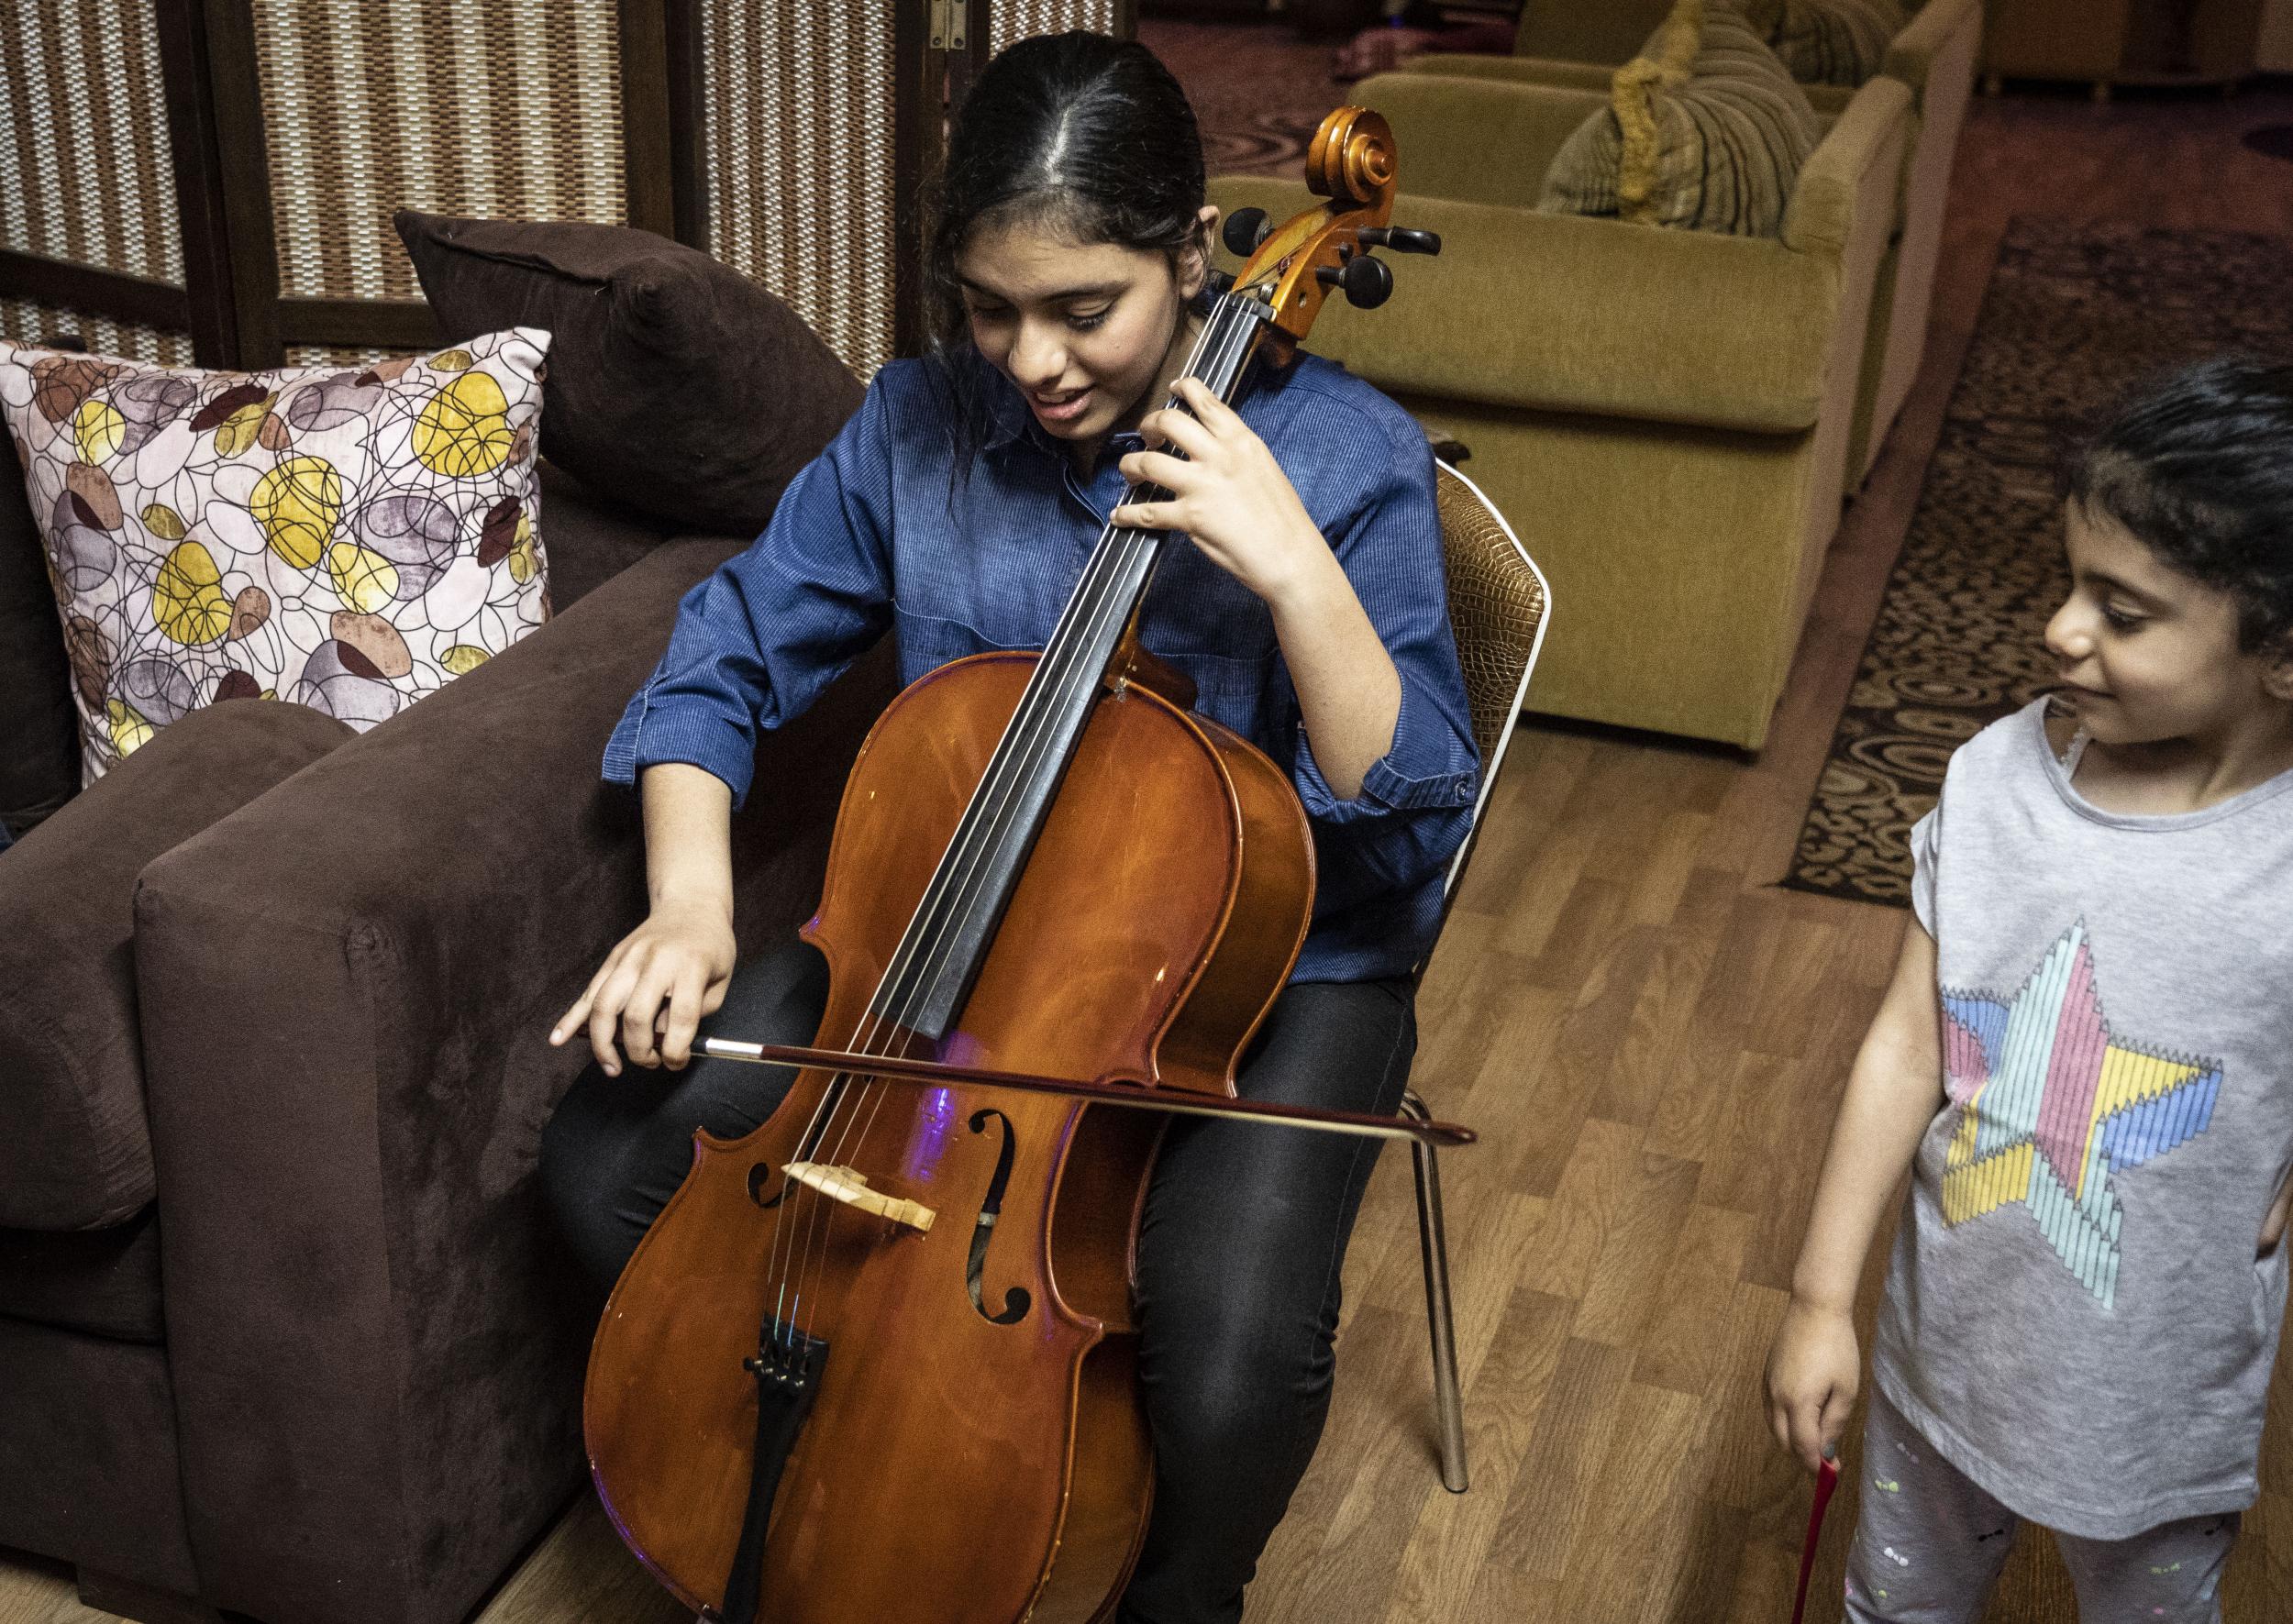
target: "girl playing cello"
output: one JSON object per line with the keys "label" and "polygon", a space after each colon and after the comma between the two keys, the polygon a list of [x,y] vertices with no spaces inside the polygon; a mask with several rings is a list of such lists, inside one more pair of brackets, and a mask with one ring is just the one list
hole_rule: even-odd
{"label": "girl playing cello", "polygon": [[[1197,684],[1199,709],[1285,765],[1312,823],[1319,877],[1312,926],[1291,978],[1246,1053],[1236,1083],[1246,1097],[1364,1112],[1396,1110],[1415,1045],[1411,971],[1433,941],[1446,865],[1466,832],[1478,768],[1446,610],[1431,452],[1412,419],[1371,387],[1308,355],[1229,408],[1191,379],[1178,387],[1190,412],[1161,409],[1201,328],[1210,230],[1198,132],[1180,88],[1145,48],[1083,33],[1020,42],[980,74],[952,131],[929,255],[939,338],[930,358],[885,366],[836,442],[792,484],[764,535],[685,597],[667,652],[607,744],[605,777],[642,786],[651,912],[608,956],[551,1036],[586,1032],[594,1055],[544,1134],[543,1176],[568,1235],[601,1281],[613,1280],[692,1165],[693,1128],[737,1137],[770,1117],[792,1074],[692,1056],[705,1029],[772,1044],[811,1042],[826,996],[821,956],[796,941],[736,963],[728,820],[748,791],[756,731],[789,721],[886,629],[894,633],[905,681],[982,650],[1042,646],[1107,523],[1180,532],[1143,606],[1141,643]],[[1148,1188],[1135,1247],[1139,1374],[1156,1458],[1155,1514],[1119,1616],[1130,1624],[1239,1618],[1244,1586],[1311,1457],[1328,1407],[1341,1261],[1376,1143],[1191,1121],[1169,1132]],[[1161,485],[1170,500],[1119,507],[1131,482]]]}

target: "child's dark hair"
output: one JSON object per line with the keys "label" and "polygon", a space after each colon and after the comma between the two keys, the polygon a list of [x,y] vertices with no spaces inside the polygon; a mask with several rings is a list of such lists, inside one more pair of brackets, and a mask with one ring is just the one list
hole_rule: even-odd
{"label": "child's dark hair", "polygon": [[2142,383],[2066,455],[2059,470],[2058,492],[2089,513],[2114,520],[2178,571],[2231,595],[2238,609],[2240,647],[2249,653],[2293,641],[2293,366],[2230,354],[2177,368]]}
{"label": "child's dark hair", "polygon": [[972,84],[951,131],[927,226],[925,290],[933,350],[958,392],[959,432],[976,432],[975,407],[963,385],[969,370],[954,361],[968,343],[968,322],[956,271],[957,258],[977,231],[1025,224],[1053,228],[1083,244],[1107,243],[1169,255],[1175,270],[1181,252],[1203,244],[1197,216],[1204,202],[1204,167],[1197,123],[1183,91],[1163,64],[1144,45],[1079,31],[1021,39],[992,60]]}

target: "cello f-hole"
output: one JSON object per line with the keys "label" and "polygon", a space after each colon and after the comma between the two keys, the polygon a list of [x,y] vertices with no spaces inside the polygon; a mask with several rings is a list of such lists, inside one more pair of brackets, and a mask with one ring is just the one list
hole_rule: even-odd
{"label": "cello f-hole", "polygon": [[1012,1325],[1025,1317],[1031,1304],[1030,1293],[1019,1287],[1007,1289],[1002,1312],[991,1312],[984,1305],[981,1282],[983,1265],[1014,1160],[1015,1145],[1012,1122],[1002,1111],[991,1108],[976,1110],[969,1120],[969,1129],[975,1134],[984,1132],[990,1120],[1001,1123],[1002,1131],[996,1168],[975,1223],[967,1263],[967,1288],[975,1309],[991,1324]]}

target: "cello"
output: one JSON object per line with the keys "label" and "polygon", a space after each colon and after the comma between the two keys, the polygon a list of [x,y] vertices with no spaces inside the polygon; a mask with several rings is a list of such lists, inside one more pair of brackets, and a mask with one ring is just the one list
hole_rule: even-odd
{"label": "cello", "polygon": [[[624,1541],[687,1607],[731,1624],[925,1620],[959,1624],[1083,1624],[1110,1616],[1137,1554],[1152,1497],[1152,1453],[1135,1386],[1131,1249],[1163,1119],[1172,1112],[1279,1121],[1295,1127],[1464,1143],[1466,1130],[1237,1099],[1235,1068],[1304,943],[1314,886],[1311,830],[1287,774],[1248,742],[1191,712],[1191,685],[1138,645],[1135,622],[1167,536],[1108,525],[1044,650],[976,655],[936,669],[899,694],[868,735],[844,789],[818,911],[803,932],[830,969],[818,1046],[772,1048],[710,1038],[705,1054],[801,1067],[773,1116],[737,1141],[696,1133],[693,1167],[641,1241],[610,1298],[593,1345],[583,1409],[594,1486]],[[1257,210],[1230,219],[1225,240],[1249,261],[1215,302],[1184,371],[1231,402],[1257,356],[1286,362],[1334,287],[1366,307],[1390,293],[1390,271],[1367,250],[1437,251],[1437,239],[1389,226],[1396,169],[1391,131],[1374,111],[1339,108],[1309,148],[1308,184],[1328,202],[1272,230]]]}

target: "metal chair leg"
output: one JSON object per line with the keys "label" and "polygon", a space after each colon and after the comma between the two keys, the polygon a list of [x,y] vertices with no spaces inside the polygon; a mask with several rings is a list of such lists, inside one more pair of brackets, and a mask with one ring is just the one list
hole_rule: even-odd
{"label": "metal chair leg", "polygon": [[[1435,1152],[1421,1141],[1412,1142],[1433,1364],[1443,1485],[1452,1493],[1466,1493],[1468,1482],[1460,1384],[1457,1370],[1443,1210]],[[1430,1121],[1430,1114],[1413,1089],[1405,1093],[1402,1110],[1421,1121]]]}

